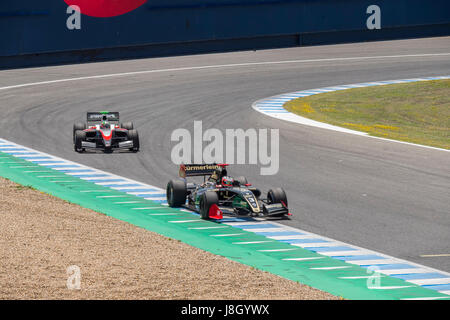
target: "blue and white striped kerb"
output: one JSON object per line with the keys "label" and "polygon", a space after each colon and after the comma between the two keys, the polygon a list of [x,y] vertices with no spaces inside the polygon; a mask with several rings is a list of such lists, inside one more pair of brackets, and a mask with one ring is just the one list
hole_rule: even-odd
{"label": "blue and white striped kerb", "polygon": [[[255,110],[268,116],[282,120],[310,126],[358,135],[378,139],[393,141],[401,143],[419,146],[419,145],[400,141],[371,136],[367,133],[336,126],[313,120],[297,115],[286,110],[283,106],[286,103],[294,99],[324,93],[355,88],[359,88],[373,86],[377,86],[393,84],[407,83],[424,81],[450,79],[450,76],[440,76],[436,77],[428,77],[408,79],[383,81],[363,83],[336,86],[286,93],[267,98],[254,102],[252,106]],[[420,145],[422,147],[447,151],[449,150]]]}
{"label": "blue and white striped kerb", "polygon": [[93,168],[41,152],[1,139],[0,140],[0,151],[45,167],[59,171],[71,176],[113,189],[160,203],[162,205],[167,205],[165,190],[157,187],[142,183]]}
{"label": "blue and white striped kerb", "polygon": [[[243,230],[267,237],[266,241],[260,243],[279,241],[303,248],[322,255],[330,257],[373,270],[377,270],[380,274],[405,280],[410,283],[428,288],[450,296],[450,274],[448,273],[382,254],[305,231],[262,219],[244,218],[223,218],[221,223]],[[167,205],[165,190],[155,186],[139,182],[44,153],[5,140],[0,138],[0,151],[31,162],[46,168],[50,168],[92,183],[157,202],[166,207]],[[24,170],[37,170],[34,165],[27,169],[27,165],[17,165]],[[393,290],[403,288],[403,287],[380,287],[379,290]],[[282,251],[295,249],[263,249],[259,251]],[[306,258],[289,258],[288,260],[302,261]],[[197,213],[182,209],[197,216]],[[48,176],[48,172],[43,171],[43,175]],[[350,280],[354,277],[341,277]],[[193,220],[186,220],[187,223]],[[422,297],[426,299],[430,297]]]}

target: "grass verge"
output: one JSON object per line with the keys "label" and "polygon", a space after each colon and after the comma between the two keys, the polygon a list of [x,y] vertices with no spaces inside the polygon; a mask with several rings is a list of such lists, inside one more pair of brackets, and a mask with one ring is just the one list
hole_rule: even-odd
{"label": "grass verge", "polygon": [[447,149],[450,149],[450,80],[437,80],[420,82],[358,88],[320,94],[292,100],[283,105],[289,111],[304,117],[338,126],[369,133],[370,135]]}

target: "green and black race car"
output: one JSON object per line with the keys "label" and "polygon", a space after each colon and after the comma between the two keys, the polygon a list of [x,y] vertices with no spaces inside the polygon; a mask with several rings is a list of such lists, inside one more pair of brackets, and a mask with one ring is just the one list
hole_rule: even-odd
{"label": "green and black race car", "polygon": [[[261,199],[261,191],[248,183],[244,176],[232,178],[227,175],[227,164],[192,164],[190,165],[181,165],[179,174],[182,179],[175,179],[168,182],[166,191],[168,203],[170,207],[178,207],[185,206],[190,209],[199,213],[203,219],[222,219],[224,214],[239,216],[266,217],[286,217],[291,215],[288,209],[288,203],[285,191],[281,188],[275,188],[268,191],[266,199]],[[203,176],[205,181],[201,184],[189,183],[185,179],[192,176]]]}

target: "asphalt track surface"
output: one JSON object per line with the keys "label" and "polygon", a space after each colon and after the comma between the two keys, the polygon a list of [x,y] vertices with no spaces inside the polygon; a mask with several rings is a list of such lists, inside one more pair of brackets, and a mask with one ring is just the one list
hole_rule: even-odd
{"label": "asphalt track surface", "polygon": [[[287,192],[293,218],[283,223],[355,245],[450,272],[450,256],[420,257],[424,255],[450,254],[450,153],[289,123],[262,115],[251,108],[253,101],[281,93],[352,83],[446,75],[450,73],[450,37],[435,38],[282,49],[134,60],[0,71],[0,87],[62,79],[154,70],[167,70],[97,78],[90,78],[50,83],[0,90],[0,137],[54,155],[150,184],[164,187],[168,180],[177,176],[178,167],[171,162],[171,134],[174,129],[183,128],[193,131],[193,120],[203,120],[203,129],[212,128],[273,128],[280,129],[280,170],[276,176],[260,176],[258,166],[232,166],[229,173],[242,175],[265,192],[271,187],[282,186]],[[84,120],[86,110],[119,110],[124,121],[133,121],[140,133],[141,149],[140,153],[78,154],[73,151],[72,128],[74,121]]]}

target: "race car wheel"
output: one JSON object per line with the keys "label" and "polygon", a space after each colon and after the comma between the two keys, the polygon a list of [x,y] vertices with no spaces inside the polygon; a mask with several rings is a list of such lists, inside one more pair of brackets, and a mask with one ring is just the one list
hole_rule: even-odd
{"label": "race car wheel", "polygon": [[75,132],[78,130],[85,130],[86,128],[86,124],[84,123],[75,123],[73,126],[73,141],[75,144]]}
{"label": "race car wheel", "polygon": [[86,134],[84,131],[78,130],[75,133],[75,138],[74,149],[76,152],[80,152],[80,153],[84,151],[84,150],[82,147],[82,140],[83,142],[86,138]]}
{"label": "race car wheel", "polygon": [[275,188],[268,191],[267,198],[270,204],[275,203],[279,203],[283,202],[287,207],[288,203],[285,191],[281,188]]}
{"label": "race car wheel", "polygon": [[239,176],[233,179],[238,182],[239,182],[240,185],[244,185],[248,184],[247,178],[244,176]]}
{"label": "race car wheel", "polygon": [[133,141],[133,147],[129,149],[131,150],[129,151],[133,151],[135,152],[139,151],[140,145],[138,131],[134,129],[128,131],[128,139]]}
{"label": "race car wheel", "polygon": [[166,191],[167,201],[170,207],[179,207],[185,204],[186,203],[187,189],[186,183],[184,180],[178,179],[180,180],[171,180],[167,185]]}
{"label": "race car wheel", "polygon": [[217,204],[219,203],[219,199],[217,193],[212,191],[207,191],[201,196],[199,205],[200,209],[200,215],[202,219],[209,219],[209,213],[210,207],[214,204],[218,205]]}
{"label": "race car wheel", "polygon": [[120,127],[124,129],[130,130],[134,129],[134,126],[132,122],[124,122],[126,123],[121,123]]}

